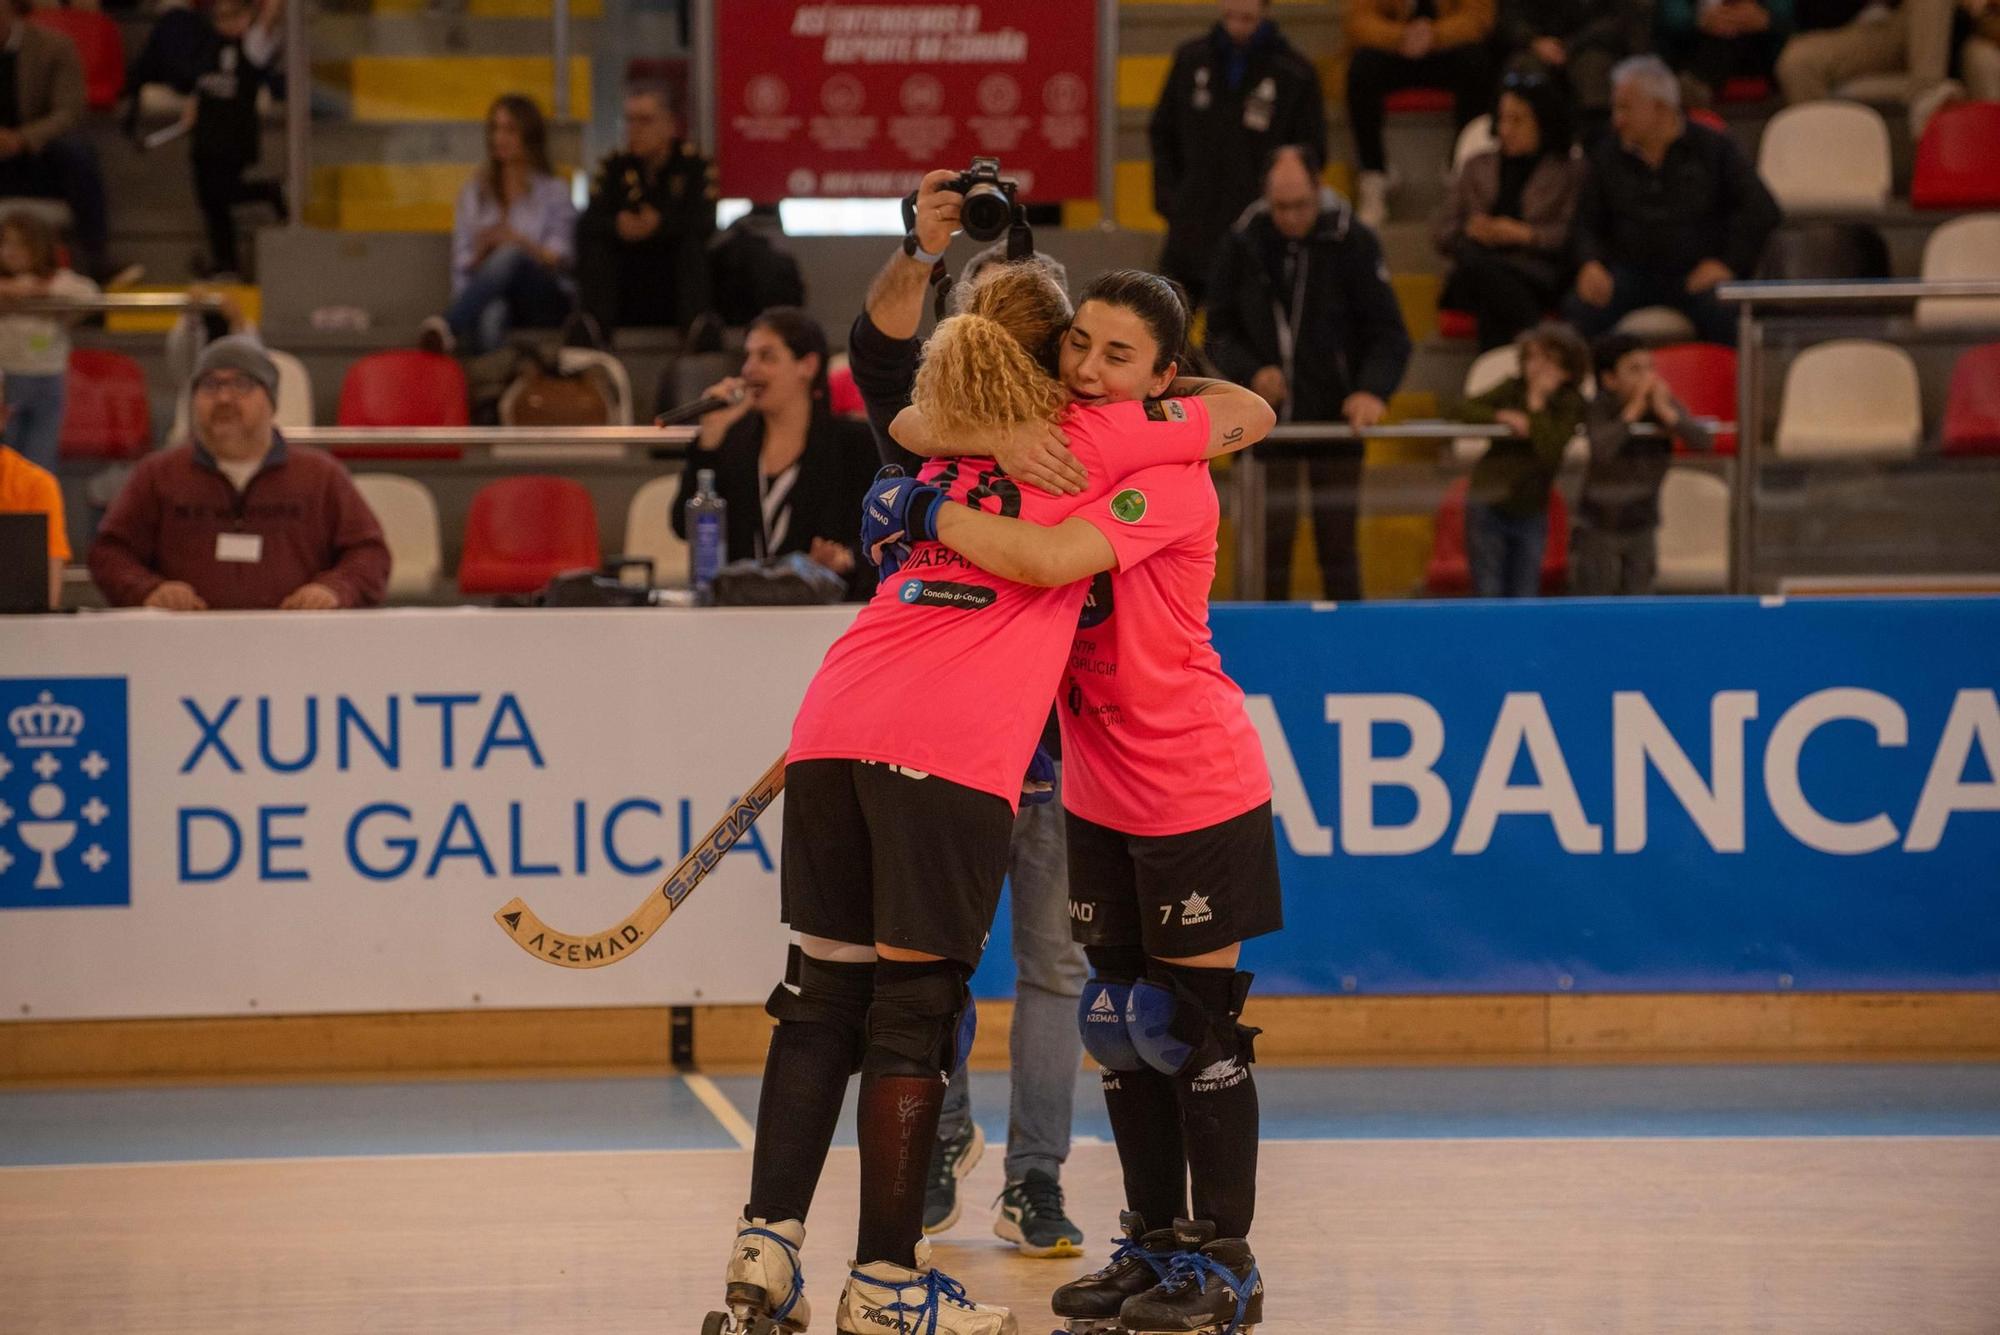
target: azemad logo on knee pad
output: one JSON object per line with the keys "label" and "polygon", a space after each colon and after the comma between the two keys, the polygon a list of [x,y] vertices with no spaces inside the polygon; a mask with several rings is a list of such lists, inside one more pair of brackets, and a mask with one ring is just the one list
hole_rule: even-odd
{"label": "azemad logo on knee pad", "polygon": [[130,839],[126,678],[0,678],[0,894],[0,909],[126,906],[130,903]]}

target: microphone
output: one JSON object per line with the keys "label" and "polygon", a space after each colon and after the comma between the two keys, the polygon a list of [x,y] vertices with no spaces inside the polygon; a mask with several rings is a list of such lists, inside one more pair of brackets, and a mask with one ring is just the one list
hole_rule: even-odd
{"label": "microphone", "polygon": [[662,427],[678,425],[695,420],[717,410],[734,406],[742,401],[745,392],[739,388],[726,397],[710,395],[668,410],[657,415],[654,420],[654,425]]}

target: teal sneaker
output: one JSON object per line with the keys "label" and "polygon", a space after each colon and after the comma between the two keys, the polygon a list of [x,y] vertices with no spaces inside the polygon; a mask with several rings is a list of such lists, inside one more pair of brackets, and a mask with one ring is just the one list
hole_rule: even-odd
{"label": "teal sneaker", "polygon": [[1038,1170],[1030,1170],[1021,1181],[1009,1184],[997,1199],[998,1213],[993,1227],[996,1235],[1015,1244],[1024,1255],[1041,1258],[1081,1257],[1084,1234],[1065,1214],[1063,1189],[1055,1178]]}
{"label": "teal sneaker", "polygon": [[984,1133],[976,1122],[970,1122],[965,1133],[952,1139],[940,1139],[935,1143],[925,1198],[923,1229],[926,1234],[939,1233],[952,1227],[960,1217],[959,1183],[971,1172],[982,1156],[985,1146]]}

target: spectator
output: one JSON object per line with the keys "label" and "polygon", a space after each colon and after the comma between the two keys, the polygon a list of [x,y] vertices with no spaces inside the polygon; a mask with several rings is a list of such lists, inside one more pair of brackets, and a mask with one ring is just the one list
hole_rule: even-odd
{"label": "spectator", "polygon": [[847,579],[850,600],[864,600],[875,591],[876,569],[854,551],[860,508],[878,465],[866,425],[831,414],[827,385],[828,345],[823,329],[801,310],[781,307],[766,311],[749,327],[742,374],[710,385],[705,394],[737,401],[702,417],[696,448],[689,452],[672,511],[674,530],[686,538],[685,502],[693,493],[698,470],[713,469],[718,493],[728,504],[726,538],[729,559],[768,558],[800,551]]}
{"label": "spectator", "polygon": [[105,279],[108,215],[102,175],[97,156],[81,129],[85,111],[85,88],[80,57],[70,37],[24,20],[31,7],[22,0],[0,0],[0,86],[11,91],[0,95],[0,197],[58,197],[68,204],[80,268],[94,278]]}
{"label": "spectator", "polygon": [[46,517],[48,549],[48,608],[60,607],[63,569],[71,554],[66,531],[60,486],[52,473],[6,445],[0,445],[0,513],[40,513]]}
{"label": "spectator", "polygon": [[1770,78],[1776,58],[1792,26],[1792,0],[1659,0],[1656,17],[1658,47],[1682,74],[1687,102],[1697,106],[1710,106],[1731,77]]}
{"label": "spectator", "polygon": [[665,91],[650,87],[630,90],[624,104],[626,147],[602,159],[576,237],[578,281],[582,304],[607,334],[622,325],[684,327],[708,307],[706,244],[715,226],[715,205],[709,165],[692,144],[682,139]]}
{"label": "spectator", "polygon": [[487,162],[462,189],[455,209],[453,239],[453,298],[444,315],[425,320],[423,342],[434,351],[451,351],[462,341],[473,354],[499,348],[515,326],[546,327],[560,325],[573,309],[573,288],[565,271],[570,267],[577,220],[566,182],[554,175],[547,150],[545,121],[534,102],[522,94],[504,94],[493,102],[486,116]]}
{"label": "spectator", "polygon": [[1194,303],[1200,302],[1217,247],[1240,214],[1260,193],[1259,166],[1274,148],[1291,142],[1308,145],[1319,162],[1326,157],[1325,109],[1318,74],[1310,61],[1286,40],[1268,15],[1270,0],[1221,0],[1219,20],[1207,34],[1180,45],[1149,125],[1155,208],[1169,224],[1160,272],[1182,283]]}
{"label": "spectator", "polygon": [[1611,92],[1610,70],[1622,59],[1649,48],[1649,5],[1618,0],[1507,0],[1502,6],[1499,30],[1502,52],[1516,62],[1532,61],[1566,84],[1583,127],[1594,131],[1608,118]]}
{"label": "spectator", "polygon": [[0,218],[0,374],[6,375],[7,405],[5,440],[32,462],[52,472],[58,464],[70,344],[68,329],[74,317],[4,313],[14,299],[87,298],[97,295],[98,285],[58,263],[54,230],[39,216],[19,211]]}
{"label": "spectator", "polygon": [[1493,440],[1471,474],[1466,513],[1466,546],[1474,595],[1482,597],[1533,597],[1538,593],[1547,535],[1549,494],[1568,443],[1584,420],[1586,406],[1582,391],[1589,374],[1589,352],[1580,338],[1566,326],[1550,322],[1520,337],[1522,373],[1463,403],[1458,417],[1465,422],[1502,424],[1514,434]]}
{"label": "spectator", "polygon": [[89,555],[90,572],[109,601],[118,606],[145,606],[171,610],[250,609],[316,610],[381,604],[391,563],[379,524],[339,463],[322,451],[288,444],[272,425],[279,372],[260,345],[241,336],[210,343],[197,362],[192,388],[194,443],[150,455],[141,462],[112,505]]}
{"label": "spectator", "polygon": [[1702,340],[1733,343],[1734,319],[1713,294],[1718,284],[1755,271],[1766,241],[1779,220],[1778,207],[1750,164],[1726,134],[1687,122],[1680,111],[1679,84],[1658,58],[1643,55],[1622,63],[1614,73],[1613,134],[1595,146],[1579,200],[1575,233],[1576,253],[1581,265],[1564,316],[1589,338],[1606,331],[1631,310],[1650,305],[1667,305],[1688,315]]}
{"label": "spectator", "polygon": [[1472,312],[1481,350],[1502,346],[1539,321],[1558,302],[1569,277],[1569,238],[1582,176],[1582,163],[1572,154],[1567,93],[1550,75],[1532,66],[1506,75],[1494,114],[1498,147],[1469,158],[1459,170],[1435,234],[1438,248],[1454,265],[1439,299],[1443,308]]}
{"label": "spectator", "polygon": [[1961,49],[1962,75],[1970,97],[1977,100],[2000,100],[2000,0],[1958,0],[1970,30]]}
{"label": "spectator", "polygon": [[1843,84],[1861,77],[1901,72],[1907,65],[1908,15],[1897,0],[1795,0],[1795,31],[1782,48],[1775,65],[1776,79],[1788,104],[1830,98]]}
{"label": "spectator", "polygon": [[[1703,452],[1713,448],[1710,433],[1682,405],[1655,370],[1651,351],[1631,335],[1611,333],[1591,345],[1599,391],[1586,410],[1590,458],[1579,503],[1571,553],[1572,591],[1581,596],[1642,595],[1654,592],[1660,491],[1675,444]],[[1657,432],[1634,434],[1640,424],[1658,428]]]}
{"label": "spectator", "polygon": [[[1222,374],[1258,392],[1277,410],[1281,422],[1345,421],[1359,430],[1379,423],[1411,357],[1411,346],[1374,231],[1359,223],[1339,195],[1317,182],[1317,165],[1307,148],[1292,146],[1274,153],[1266,173],[1263,199],[1246,212],[1219,249],[1210,284],[1206,350]],[[1361,595],[1355,536],[1363,447],[1357,439],[1325,445],[1304,469],[1312,494],[1315,545],[1328,599],[1359,599]],[[1297,467],[1273,467],[1267,491],[1265,597],[1287,598],[1297,512]]]}
{"label": "spectator", "polygon": [[262,128],[258,107],[259,90],[273,86],[281,71],[278,66],[283,0],[213,0],[192,94],[182,116],[190,131],[190,161],[195,197],[203,217],[209,255],[194,268],[223,282],[240,281],[241,271],[232,206],[242,202],[266,202],[281,222],[287,213],[282,192],[275,180],[246,181],[246,173],[259,160]]}
{"label": "spectator", "polygon": [[1347,81],[1347,105],[1359,166],[1356,212],[1363,223],[1378,229],[1387,221],[1389,194],[1393,185],[1384,148],[1385,102],[1390,93],[1415,86],[1448,89],[1454,100],[1454,124],[1461,128],[1488,108],[1492,91],[1492,72],[1487,43],[1494,24],[1493,0],[1352,0],[1345,9],[1345,32],[1352,52]]}

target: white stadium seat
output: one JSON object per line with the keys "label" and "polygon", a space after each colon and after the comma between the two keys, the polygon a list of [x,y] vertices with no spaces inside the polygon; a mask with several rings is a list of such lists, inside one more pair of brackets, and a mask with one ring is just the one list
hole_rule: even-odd
{"label": "white stadium seat", "polygon": [[1466,161],[1480,153],[1498,147],[1498,141],[1493,128],[1493,116],[1489,113],[1476,117],[1466,125],[1457,138],[1452,159],[1452,169],[1454,174],[1463,167]]}
{"label": "white stadium seat", "polygon": [[680,481],[678,474],[653,479],[638,489],[628,508],[624,538],[619,550],[621,555],[650,558],[654,564],[653,578],[657,585],[686,584],[690,566],[687,543],[673,531],[670,512]]}
{"label": "white stadium seat", "polygon": [[1921,395],[1917,368],[1910,354],[1899,346],[1870,340],[1841,339],[1815,345],[1802,351],[1788,367],[1776,435],[1776,455],[1789,460],[1850,457],[1904,458],[1914,454],[1922,432]]}
{"label": "white stadium seat", "polygon": [[442,572],[440,528],[437,506],[426,485],[397,473],[356,473],[352,480],[382,527],[392,560],[389,588],[390,599],[427,598],[434,592]]}
{"label": "white stadium seat", "polygon": [[1722,592],[1727,589],[1729,566],[1730,494],[1727,482],[1713,473],[1689,467],[1670,467],[1665,477],[1660,494],[1661,519],[1658,537],[1657,589],[1664,593]]}
{"label": "white stadium seat", "polygon": [[[1921,277],[1925,280],[2000,280],[2000,214],[1989,213],[1964,216],[1947,221],[1931,233],[1924,250]],[[1931,298],[1918,301],[1915,311],[1916,323],[1922,328],[1993,327],[2000,324],[2000,298],[1943,299]]]}
{"label": "white stadium seat", "polygon": [[1858,102],[1829,100],[1797,104],[1780,110],[1766,126],[1759,147],[1758,173],[1785,212],[1835,213],[1880,211],[1887,204],[1891,188],[1891,151],[1888,127],[1880,112]]}

